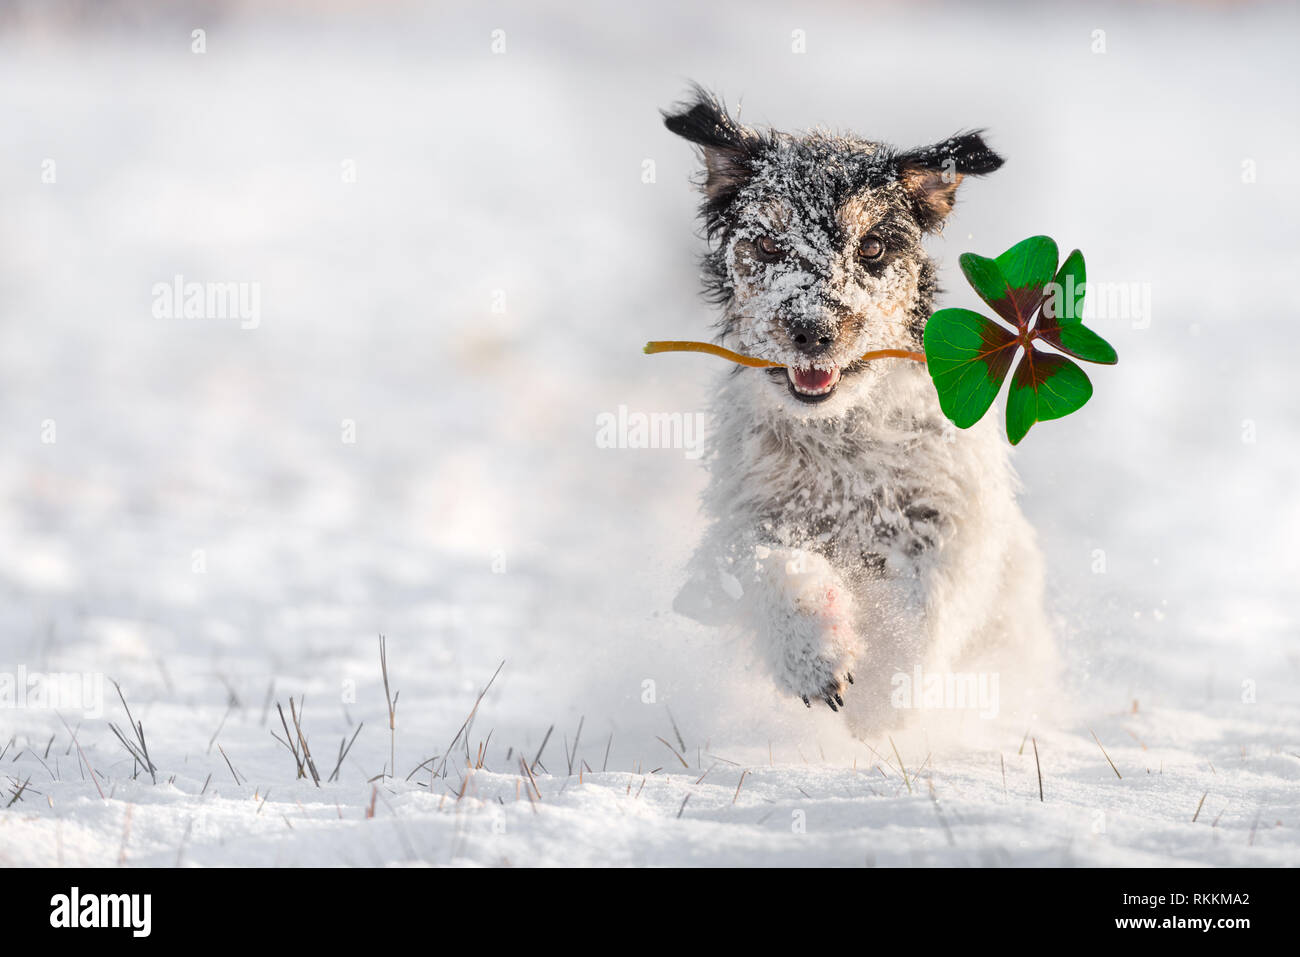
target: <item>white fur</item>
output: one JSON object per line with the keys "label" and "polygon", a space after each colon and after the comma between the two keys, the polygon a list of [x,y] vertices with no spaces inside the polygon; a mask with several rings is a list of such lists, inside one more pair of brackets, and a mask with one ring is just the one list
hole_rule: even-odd
{"label": "white fur", "polygon": [[[725,375],[714,403],[714,427],[707,459],[711,477],[704,504],[712,520],[675,608],[703,621],[740,629],[751,638],[779,687],[822,708],[826,692],[842,694],[851,724],[862,732],[892,724],[904,716],[890,706],[891,681],[919,666],[929,673],[948,674],[977,667],[1002,672],[1002,694],[1011,690],[1007,672],[1028,672],[1031,687],[1051,668],[1054,652],[1042,608],[1043,567],[1032,530],[1014,501],[1018,484],[993,413],[972,429],[959,432],[944,419],[927,373],[921,364],[892,359],[878,361],[842,382],[828,401],[812,406],[796,401],[781,382],[764,371],[747,369]],[[884,566],[873,569],[862,554],[881,555]]]}

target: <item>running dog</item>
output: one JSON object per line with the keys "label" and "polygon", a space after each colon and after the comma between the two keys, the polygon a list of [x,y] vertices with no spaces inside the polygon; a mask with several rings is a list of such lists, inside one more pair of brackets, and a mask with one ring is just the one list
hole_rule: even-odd
{"label": "running dog", "polygon": [[721,378],[714,402],[704,507],[711,521],[674,608],[704,623],[737,627],[753,638],[778,687],[807,703],[821,702],[864,727],[896,722],[898,675],[952,675],[972,666],[1051,665],[1054,655],[1042,604],[1043,570],[1033,531],[1015,501],[1018,485],[1005,441],[989,419],[960,432],[945,419],[924,365],[903,359],[858,360],[868,350],[918,350],[937,289],[934,265],[922,246],[923,237],[941,230],[964,178],[992,173],[1004,164],[978,132],[961,133],[932,145],[905,150],[850,135],[820,131],[792,134],[744,126],[713,96],[697,86],[688,101],[663,114],[667,128],[699,148],[703,164],[701,214],[709,247],[703,259],[704,292],[721,309],[718,342],[737,352],[783,364],[784,368],[735,368]]}

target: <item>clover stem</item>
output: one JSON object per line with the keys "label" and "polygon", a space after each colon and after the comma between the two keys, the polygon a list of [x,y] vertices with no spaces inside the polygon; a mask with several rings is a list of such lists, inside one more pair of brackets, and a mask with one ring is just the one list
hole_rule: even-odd
{"label": "clover stem", "polygon": [[[671,352],[698,352],[713,355],[741,365],[757,368],[784,368],[784,364],[743,355],[720,346],[709,343],[690,341],[651,341],[643,347],[643,353],[652,354]],[[900,358],[925,363],[926,359],[925,353],[898,349],[882,349],[868,352],[859,357],[859,361],[869,361],[885,358]]]}
{"label": "clover stem", "polygon": [[781,367],[780,363],[773,362],[742,355],[726,348],[709,343],[689,341],[651,341],[643,347],[644,354],[655,354],[669,352],[699,352],[713,355],[741,365],[758,368],[767,367]]}
{"label": "clover stem", "polygon": [[859,357],[859,361],[870,361],[882,358],[902,358],[923,363],[927,361],[925,353],[898,349],[886,349],[868,352]]}

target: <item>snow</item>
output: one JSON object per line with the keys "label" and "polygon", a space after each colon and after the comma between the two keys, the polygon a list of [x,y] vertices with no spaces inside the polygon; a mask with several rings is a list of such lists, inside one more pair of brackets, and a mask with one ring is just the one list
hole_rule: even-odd
{"label": "snow", "polygon": [[[0,42],[5,217],[0,235],[0,553],[0,673],[102,675],[102,716],[67,707],[0,707],[0,861],[8,865],[334,864],[1273,865],[1300,863],[1300,685],[1294,543],[1300,531],[1300,404],[1290,380],[1298,349],[1279,299],[1295,263],[1296,66],[1283,47],[1295,18],[1285,7],[1061,10],[1042,17],[950,7],[790,11],[775,5],[612,13],[575,4],[562,16],[505,4],[481,11],[340,8],[309,22],[289,10],[72,25],[48,15],[12,16]],[[1151,316],[1095,320],[1121,354],[1082,413],[1036,427],[1015,455],[1042,544],[1069,677],[1058,711],[1030,725],[938,712],[891,738],[855,741],[834,714],[779,695],[754,652],[668,610],[703,524],[695,505],[705,477],[687,449],[611,448],[595,439],[601,414],[701,411],[723,363],[703,356],[642,356],[646,339],[706,337],[713,315],[697,294],[692,155],[658,120],[689,77],[743,98],[745,122],[841,128],[911,147],[978,125],[1008,165],[965,186],[944,237],[929,244],[944,267],[945,305],[978,305],[955,269],[961,251],[994,254],[1037,232],[1086,251],[1090,276],[1149,288]],[[152,288],[185,281],[258,283],[261,320],[154,318]],[[303,728],[323,779],[362,722],[336,782],[299,780],[274,706],[304,700]],[[108,723],[131,735],[111,680],[119,681],[159,773],[139,775]],[[436,780],[421,762],[443,755],[501,661],[506,662]],[[382,632],[398,707],[391,741],[377,643]],[[207,29],[207,53],[189,52],[194,26]],[[521,774],[553,726],[534,779]],[[789,52],[793,29],[806,31],[807,54]],[[505,30],[506,54],[491,53],[492,30]],[[65,719],[104,791],[89,779]]]}

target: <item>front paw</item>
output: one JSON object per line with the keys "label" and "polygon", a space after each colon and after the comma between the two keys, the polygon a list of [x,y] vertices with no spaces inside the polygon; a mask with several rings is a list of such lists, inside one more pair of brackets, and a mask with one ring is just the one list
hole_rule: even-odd
{"label": "front paw", "polygon": [[[851,685],[854,679],[850,672],[844,671],[842,680],[836,677],[832,668],[827,667],[827,673],[831,676],[813,692],[814,696],[821,698],[832,710],[837,712],[844,704],[843,696],[846,692],[844,681]],[[806,707],[812,708],[809,693],[801,693],[801,698]]]}
{"label": "front paw", "polygon": [[760,589],[759,628],[767,634],[767,650],[778,684],[810,705],[813,698],[820,699],[835,711],[842,707],[860,645],[853,628],[854,614],[853,598],[825,557],[804,550],[759,549],[758,556],[764,587]]}
{"label": "front paw", "polygon": [[788,665],[787,670],[791,677],[787,684],[802,700],[807,707],[811,708],[813,697],[824,701],[833,712],[844,706],[844,697],[848,692],[848,685],[853,684],[854,678],[848,667],[852,659],[832,659],[819,655],[807,662],[794,663],[792,668]]}
{"label": "front paw", "polygon": [[854,682],[852,674],[858,645],[852,626],[851,604],[848,594],[836,584],[803,590],[784,624],[784,637],[779,643],[781,661],[779,671],[784,677],[784,684],[810,707],[813,698],[823,700],[834,712],[843,706],[848,687]]}

